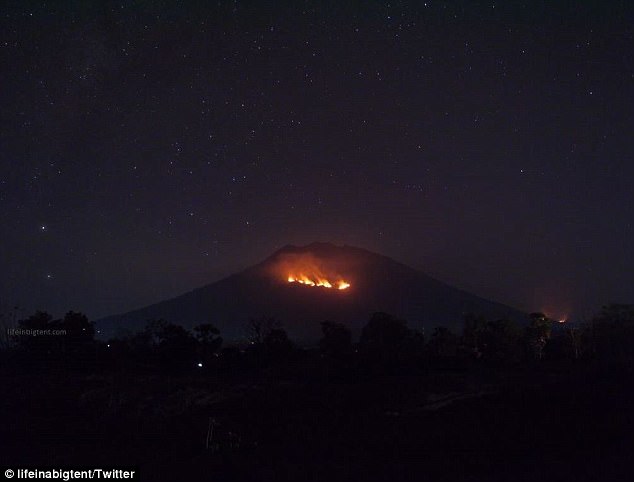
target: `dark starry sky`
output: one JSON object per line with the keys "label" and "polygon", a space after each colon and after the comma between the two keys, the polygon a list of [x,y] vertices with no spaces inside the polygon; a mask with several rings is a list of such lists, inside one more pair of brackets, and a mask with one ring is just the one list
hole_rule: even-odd
{"label": "dark starry sky", "polygon": [[302,244],[317,240],[356,245],[384,253],[463,288],[526,309],[585,316],[607,301],[634,302],[633,207],[634,16],[629,2],[341,2],[80,2],[7,1],[0,8],[0,232],[0,303],[53,311],[82,310],[94,318],[144,305],[189,290],[255,263],[286,243]]}

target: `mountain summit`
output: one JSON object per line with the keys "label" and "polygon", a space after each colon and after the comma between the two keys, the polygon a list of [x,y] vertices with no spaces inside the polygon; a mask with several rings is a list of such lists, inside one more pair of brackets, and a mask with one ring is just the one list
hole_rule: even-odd
{"label": "mountain summit", "polygon": [[437,326],[446,326],[456,331],[461,329],[464,314],[472,313],[494,318],[508,317],[519,321],[524,315],[516,309],[484,299],[441,282],[385,256],[352,246],[337,246],[327,243],[313,243],[305,246],[285,246],[260,263],[241,272],[168,300],[126,313],[105,318],[96,322],[102,338],[135,331],[143,327],[148,320],[163,319],[190,328],[200,323],[211,322],[217,326],[226,340],[238,340],[244,337],[246,324],[249,318],[268,316],[279,319],[291,338],[302,341],[315,341],[320,335],[319,322],[327,320],[346,323],[356,335],[374,311],[384,311],[407,320],[409,325],[414,328],[429,330]]}

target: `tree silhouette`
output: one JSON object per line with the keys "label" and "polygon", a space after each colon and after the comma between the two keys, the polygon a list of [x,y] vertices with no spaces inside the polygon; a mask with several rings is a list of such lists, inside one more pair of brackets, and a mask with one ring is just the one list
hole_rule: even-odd
{"label": "tree silhouette", "polygon": [[285,330],[281,328],[273,328],[265,336],[262,343],[265,353],[269,359],[278,359],[286,357],[292,351],[293,346]]}
{"label": "tree silhouette", "polygon": [[484,350],[484,345],[487,334],[487,320],[482,316],[477,316],[473,314],[467,314],[464,319],[463,338],[463,347],[467,353],[474,358],[479,359],[482,357]]}
{"label": "tree silhouette", "polygon": [[19,346],[35,354],[41,355],[50,353],[55,349],[53,337],[44,334],[49,330],[54,329],[55,326],[52,315],[46,312],[38,310],[28,318],[18,322],[19,327],[27,332],[17,337]]}
{"label": "tree silhouette", "polygon": [[11,335],[10,330],[16,329],[18,313],[20,309],[19,306],[13,306],[12,308],[4,310],[4,308],[0,314],[0,350],[7,350],[14,347],[17,338]]}
{"label": "tree silhouette", "polygon": [[519,360],[522,354],[521,337],[521,331],[519,326],[511,320],[505,319],[500,319],[487,322],[483,340],[483,358],[489,361],[496,362],[515,362]]}
{"label": "tree silhouette", "polygon": [[441,327],[436,327],[431,337],[429,344],[430,351],[433,356],[439,359],[454,357],[457,353],[458,347],[458,336],[453,333],[446,327],[440,326]]}
{"label": "tree silhouette", "polygon": [[592,320],[593,335],[596,354],[599,359],[612,362],[630,362],[634,361],[634,305],[622,304],[611,304],[602,307],[601,311]]}
{"label": "tree silhouette", "polygon": [[219,336],[220,332],[212,323],[205,323],[194,327],[195,338],[198,342],[198,353],[200,358],[203,363],[210,362],[212,358],[220,348],[223,342],[223,338]]}
{"label": "tree silhouette", "polygon": [[553,321],[541,312],[536,312],[529,315],[529,324],[526,329],[526,338],[529,351],[535,359],[543,359],[544,349],[551,336]]}
{"label": "tree silhouette", "polygon": [[170,323],[164,320],[156,320],[150,322],[147,326],[145,331],[158,356],[160,363],[166,368],[171,368],[191,366],[195,363],[197,341],[186,329],[181,326]]}
{"label": "tree silhouette", "polygon": [[63,320],[58,324],[60,329],[64,332],[61,339],[62,345],[63,352],[75,352],[84,350],[93,343],[95,330],[93,323],[89,322],[87,317],[81,313],[70,311],[65,315]]}
{"label": "tree silhouette", "polygon": [[376,367],[381,367],[391,370],[397,367],[403,359],[404,355],[408,350],[412,334],[405,321],[396,318],[389,314],[382,312],[377,312],[372,315],[370,319],[363,329],[360,337],[359,348],[363,357],[372,365]]}
{"label": "tree silhouette", "polygon": [[321,322],[321,327],[323,335],[319,343],[321,353],[328,358],[333,360],[340,361],[345,359],[352,353],[352,336],[350,330],[343,324],[329,321]]}
{"label": "tree silhouette", "polygon": [[280,328],[280,322],[272,317],[266,316],[262,316],[258,318],[250,318],[246,325],[246,332],[247,340],[252,344],[257,345],[262,343],[267,335],[274,329]]}

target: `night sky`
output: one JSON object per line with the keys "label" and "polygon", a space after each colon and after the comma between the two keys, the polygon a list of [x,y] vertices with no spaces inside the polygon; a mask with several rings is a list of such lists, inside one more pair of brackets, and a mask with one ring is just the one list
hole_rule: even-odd
{"label": "night sky", "polygon": [[544,310],[553,316],[588,316],[606,302],[634,302],[634,189],[634,16],[628,2],[477,2],[149,2],[26,2],[2,2],[0,25],[0,305],[49,310],[58,316],[69,309],[83,311],[93,319],[168,298],[250,266],[284,245],[324,241],[363,247],[392,257],[464,289],[527,310]]}

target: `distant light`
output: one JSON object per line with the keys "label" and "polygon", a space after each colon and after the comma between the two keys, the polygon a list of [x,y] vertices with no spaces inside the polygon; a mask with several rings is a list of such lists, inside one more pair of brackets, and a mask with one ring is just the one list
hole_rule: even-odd
{"label": "distant light", "polygon": [[107,344],[107,347],[110,348],[110,344]]}
{"label": "distant light", "polygon": [[204,367],[202,366],[204,365],[200,362],[196,365],[200,368]]}

